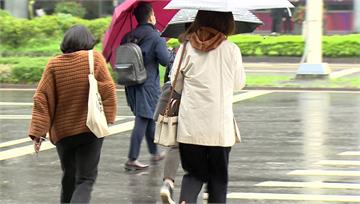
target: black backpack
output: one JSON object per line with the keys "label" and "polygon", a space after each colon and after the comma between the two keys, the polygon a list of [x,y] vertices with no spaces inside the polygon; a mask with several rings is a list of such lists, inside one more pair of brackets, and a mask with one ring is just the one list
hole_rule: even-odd
{"label": "black backpack", "polygon": [[143,84],[147,77],[147,73],[144,64],[142,52],[139,45],[150,32],[146,32],[141,38],[135,38],[131,32],[126,38],[125,43],[119,46],[116,51],[116,59],[115,68],[117,75],[117,83],[121,85],[129,86],[133,86]]}

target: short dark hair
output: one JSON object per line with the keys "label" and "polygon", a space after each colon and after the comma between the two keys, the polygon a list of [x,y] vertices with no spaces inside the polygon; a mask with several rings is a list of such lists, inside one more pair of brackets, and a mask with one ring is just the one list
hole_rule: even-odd
{"label": "short dark hair", "polygon": [[89,50],[93,49],[96,43],[96,39],[95,38],[92,34],[85,26],[80,25],[76,25],[67,30],[65,34],[62,42],[60,48],[63,53],[70,53],[82,50]]}
{"label": "short dark hair", "polygon": [[210,27],[222,33],[227,36],[233,34],[235,29],[235,25],[234,18],[232,12],[223,12],[209,11],[199,10],[193,23],[187,31],[186,34],[189,34],[197,31],[198,30],[202,27]]}
{"label": "short dark hair", "polygon": [[134,10],[134,14],[136,19],[139,24],[147,23],[153,11],[151,4],[144,2],[140,2]]}

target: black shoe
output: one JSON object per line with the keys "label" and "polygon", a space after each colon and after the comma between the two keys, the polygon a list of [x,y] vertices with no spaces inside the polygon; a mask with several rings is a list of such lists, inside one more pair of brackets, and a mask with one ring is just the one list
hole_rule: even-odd
{"label": "black shoe", "polygon": [[173,189],[169,183],[170,182],[164,182],[160,190],[160,196],[162,200],[163,204],[175,204],[175,202],[173,198]]}

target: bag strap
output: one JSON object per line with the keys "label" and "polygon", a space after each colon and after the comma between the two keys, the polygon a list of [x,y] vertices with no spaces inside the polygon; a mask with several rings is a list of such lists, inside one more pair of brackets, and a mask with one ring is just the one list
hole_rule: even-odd
{"label": "bag strap", "polygon": [[185,41],[181,55],[181,56],[177,69],[177,73],[176,71],[174,83],[171,87],[171,90],[169,98],[167,104],[165,112],[165,116],[169,116],[168,115],[170,108],[171,100],[173,96],[177,82],[178,77],[180,72],[180,68],[184,57],[185,51],[186,53],[186,49],[187,43],[189,41]]}
{"label": "bag strap", "polygon": [[90,74],[94,75],[94,59],[93,50],[88,50],[88,56],[89,64]]}

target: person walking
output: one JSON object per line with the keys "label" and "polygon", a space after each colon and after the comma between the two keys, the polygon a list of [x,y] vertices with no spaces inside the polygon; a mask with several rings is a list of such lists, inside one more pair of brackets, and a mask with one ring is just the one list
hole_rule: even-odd
{"label": "person walking", "polygon": [[[59,157],[63,174],[61,184],[62,184],[60,199],[61,203],[89,203],[91,198],[91,193],[98,174],[98,166],[103,142],[103,138],[98,138],[86,127],[89,87],[88,77],[89,73],[88,51],[94,48],[96,40],[87,28],[83,26],[77,25],[70,28],[65,34],[61,46],[62,55],[50,59],[44,71],[33,98],[34,104],[32,112],[32,118],[29,130],[29,136],[34,142],[35,151],[39,152],[43,140],[48,132],[50,140],[55,146]],[[116,92],[115,85],[111,77],[104,59],[101,53],[94,51],[94,75],[98,82],[98,88],[102,99],[105,115],[108,123],[114,123],[116,115]]]}
{"label": "person walking", "polygon": [[134,10],[135,17],[138,22],[138,26],[124,36],[122,43],[131,42],[134,38],[139,39],[138,44],[140,47],[143,54],[144,63],[147,73],[147,79],[143,84],[134,86],[125,86],[126,98],[131,110],[135,116],[135,124],[131,135],[130,146],[128,156],[128,160],[125,164],[125,169],[130,170],[140,170],[148,168],[149,166],[138,161],[139,154],[142,140],[145,135],[152,162],[156,162],[162,160],[165,156],[159,152],[154,140],[155,128],[155,122],[153,119],[154,112],[160,95],[159,64],[166,66],[170,61],[170,54],[167,48],[165,39],[161,38],[159,32],[155,29],[156,19],[152,7],[149,3],[141,2]]}
{"label": "person walking", "polygon": [[[178,146],[172,146],[167,150],[166,157],[164,163],[163,183],[160,189],[160,196],[163,203],[164,204],[175,204],[174,195],[175,179],[178,168],[180,164],[180,155]],[[170,83],[170,75],[173,65],[176,54],[178,50],[178,47],[171,49],[171,60],[170,62],[166,67],[164,78],[164,83]],[[185,26],[185,31],[186,30],[190,27],[191,23],[185,23],[184,28]],[[179,36],[180,43],[182,43],[181,40],[183,37],[181,36],[185,34],[183,34]],[[157,120],[158,114],[159,113],[155,113],[155,115]]]}
{"label": "person walking", "polygon": [[225,203],[227,191],[229,154],[232,146],[241,139],[234,116],[232,106],[233,92],[242,89],[245,85],[245,76],[240,49],[233,43],[227,40],[227,36],[233,34],[235,25],[232,12],[203,11],[199,10],[194,22],[185,34],[185,40],[189,42],[182,45],[177,53],[185,52],[183,59],[179,53],[175,59],[171,77],[172,84],[174,84],[178,66],[181,60],[180,73],[177,79],[175,90],[182,95],[179,111],[177,136],[182,166],[185,172],[182,180],[180,196],[180,203],[196,203],[198,195],[204,183],[207,183],[208,203]]}

